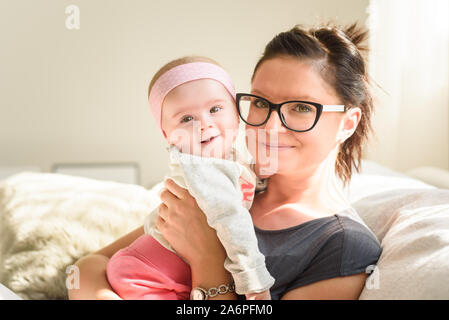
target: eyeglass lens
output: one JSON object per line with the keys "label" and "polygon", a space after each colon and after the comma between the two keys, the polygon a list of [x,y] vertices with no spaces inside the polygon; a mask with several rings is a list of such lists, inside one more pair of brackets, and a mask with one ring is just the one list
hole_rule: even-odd
{"label": "eyeglass lens", "polygon": [[[302,102],[290,102],[282,105],[280,111],[286,126],[294,130],[309,130],[313,125],[317,115],[317,110],[316,106]],[[257,97],[249,96],[243,96],[240,98],[239,105],[240,113],[243,119],[248,123],[255,126],[263,124],[268,116],[270,108],[268,101]]]}

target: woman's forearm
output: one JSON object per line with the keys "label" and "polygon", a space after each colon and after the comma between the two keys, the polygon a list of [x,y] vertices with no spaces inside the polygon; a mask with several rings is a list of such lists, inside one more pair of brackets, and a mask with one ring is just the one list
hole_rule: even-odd
{"label": "woman's forearm", "polygon": [[90,254],[77,261],[75,265],[79,268],[79,288],[69,289],[68,292],[69,299],[74,300],[120,300],[120,298],[112,289],[107,280],[106,273],[106,269],[109,258],[105,256],[97,254]]}
{"label": "woman's forearm", "polygon": [[[205,289],[216,288],[223,284],[230,284],[233,280],[231,275],[224,267],[224,262],[227,256],[224,248],[218,238],[216,232],[207,222],[206,216],[197,204],[196,199],[191,196],[187,190],[180,187],[172,180],[168,179],[164,182],[167,189],[160,194],[162,203],[158,210],[158,218],[156,222],[157,227],[176,251],[190,265],[192,276],[192,287],[200,287]],[[218,295],[210,300],[237,299],[237,297],[233,292],[225,295]]]}

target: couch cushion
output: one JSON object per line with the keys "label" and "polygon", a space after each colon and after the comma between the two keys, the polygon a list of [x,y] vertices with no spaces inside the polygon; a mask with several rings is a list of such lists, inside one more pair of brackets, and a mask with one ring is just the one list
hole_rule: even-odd
{"label": "couch cushion", "polygon": [[443,189],[399,189],[378,193],[359,200],[352,204],[361,217],[377,236],[382,246],[382,254],[373,273],[367,281],[367,285],[361,294],[360,299],[449,299],[449,286],[446,281],[449,277],[449,190]]}

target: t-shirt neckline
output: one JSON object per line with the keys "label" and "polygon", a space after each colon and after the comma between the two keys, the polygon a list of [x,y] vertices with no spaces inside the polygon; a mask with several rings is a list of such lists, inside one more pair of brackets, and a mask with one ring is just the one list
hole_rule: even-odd
{"label": "t-shirt neckline", "polygon": [[267,229],[263,229],[259,228],[254,225],[255,231],[259,233],[281,233],[295,230],[303,228],[309,225],[310,224],[328,220],[336,219],[338,214],[334,214],[329,216],[313,219],[294,226],[288,227],[287,228],[271,230]]}

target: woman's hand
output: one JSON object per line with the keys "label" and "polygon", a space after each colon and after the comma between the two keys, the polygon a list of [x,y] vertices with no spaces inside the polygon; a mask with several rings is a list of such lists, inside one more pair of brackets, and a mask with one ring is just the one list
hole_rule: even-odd
{"label": "woman's hand", "polygon": [[158,211],[159,215],[156,224],[158,228],[177,253],[185,259],[191,266],[206,262],[219,261],[223,262],[226,256],[225,251],[218,238],[214,229],[209,226],[205,215],[198,206],[196,200],[191,196],[187,190],[177,185],[173,180],[167,179],[165,183],[166,190],[161,193],[160,197],[162,201]]}
{"label": "woman's hand", "polygon": [[[167,179],[165,183],[166,190],[163,191],[160,196],[162,203],[159,208],[159,216],[156,222],[158,228],[177,253],[185,259],[190,266],[192,277],[192,287],[197,287],[208,288],[217,287],[222,284],[230,284],[233,280],[231,274],[225,270],[224,265],[226,254],[224,248],[218,238],[215,230],[209,226],[205,215],[198,206],[195,199],[191,196],[187,190],[180,187],[172,180]],[[212,299],[236,299],[235,293],[228,293],[224,295],[218,295]]]}

